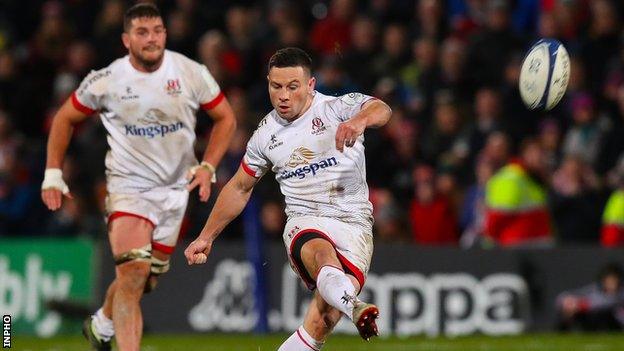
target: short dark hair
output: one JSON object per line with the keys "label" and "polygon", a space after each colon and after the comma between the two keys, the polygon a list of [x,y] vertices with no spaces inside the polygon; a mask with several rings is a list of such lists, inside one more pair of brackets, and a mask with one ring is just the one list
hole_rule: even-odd
{"label": "short dark hair", "polygon": [[311,73],[312,61],[309,55],[303,50],[299,48],[293,47],[287,47],[278,50],[273,54],[269,60],[268,70],[274,67],[280,68],[287,67],[302,67],[310,73]]}
{"label": "short dark hair", "polygon": [[138,18],[153,18],[162,17],[160,12],[156,5],[149,3],[138,3],[127,10],[124,17],[124,31],[127,32],[131,29],[131,20]]}

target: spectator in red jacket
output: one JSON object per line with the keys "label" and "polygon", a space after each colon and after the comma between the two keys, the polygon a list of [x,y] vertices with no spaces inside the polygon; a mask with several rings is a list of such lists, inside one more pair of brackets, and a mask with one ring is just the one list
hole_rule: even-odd
{"label": "spectator in red jacket", "polygon": [[418,244],[429,245],[455,245],[458,240],[458,229],[456,215],[452,207],[450,200],[436,192],[435,187],[435,175],[434,171],[430,166],[420,165],[415,168],[413,174],[413,178],[415,185],[415,197],[411,204],[409,216],[412,228],[412,234],[414,242]]}

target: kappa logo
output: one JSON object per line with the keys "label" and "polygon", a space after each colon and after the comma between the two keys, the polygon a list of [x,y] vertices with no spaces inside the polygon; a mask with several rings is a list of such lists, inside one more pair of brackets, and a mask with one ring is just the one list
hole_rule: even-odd
{"label": "kappa logo", "polygon": [[315,158],[315,153],[312,151],[304,147],[297,147],[292,153],[289,160],[285,165],[293,168],[303,164],[309,164],[311,160]]}
{"label": "kappa logo", "polygon": [[312,132],[310,132],[314,135],[318,135],[323,134],[326,130],[327,128],[321,118],[317,117],[315,117],[312,121]]}
{"label": "kappa logo", "polygon": [[180,80],[178,79],[169,79],[168,81],[167,79],[166,90],[168,95],[176,97],[181,94],[181,87]]}

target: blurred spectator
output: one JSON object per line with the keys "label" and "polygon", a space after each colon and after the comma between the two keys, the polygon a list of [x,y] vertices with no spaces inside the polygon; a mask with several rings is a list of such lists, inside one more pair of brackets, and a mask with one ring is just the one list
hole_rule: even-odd
{"label": "blurred spectator", "polygon": [[340,64],[335,57],[330,56],[323,59],[320,67],[316,75],[317,82],[316,85],[316,90],[324,94],[334,96],[338,96],[350,93],[358,90],[344,71]]}
{"label": "blurred spectator", "polygon": [[196,39],[191,35],[191,29],[193,25],[190,18],[186,16],[183,12],[178,10],[173,12],[168,16],[166,25],[167,27],[167,43],[168,49],[179,52],[190,57],[194,56]]}
{"label": "blurred spectator", "polygon": [[499,94],[494,88],[486,87],[478,90],[475,96],[474,111],[475,115],[475,119],[467,128],[463,138],[468,148],[468,158],[471,163],[475,160],[477,154],[482,149],[489,134],[496,131],[504,130],[501,118],[501,103]]}
{"label": "blurred spectator", "polygon": [[0,169],[6,169],[10,168],[9,164],[15,158],[23,143],[23,139],[19,132],[16,132],[13,128],[11,120],[5,111],[0,109]]}
{"label": "blurred spectator", "polygon": [[374,59],[372,63],[372,69],[374,74],[379,77],[384,77],[399,78],[400,70],[410,61],[410,54],[408,48],[409,43],[405,27],[400,24],[394,23],[388,25],[383,32],[381,51]]}
{"label": "blurred spectator", "polygon": [[559,25],[557,22],[557,18],[553,12],[542,12],[539,19],[538,26],[538,37],[543,38],[560,38],[560,30]]}
{"label": "blurred spectator", "polygon": [[518,160],[512,162],[500,170],[488,181],[486,189],[486,236],[495,243],[502,246],[545,246],[553,244],[550,214],[547,207],[547,196],[545,180],[545,166],[541,147],[537,139],[526,139],[521,146]]}
{"label": "blurred spectator", "polygon": [[624,276],[621,267],[616,264],[608,264],[600,272],[596,282],[580,288],[560,293],[556,300],[556,307],[559,314],[558,327],[561,330],[602,331],[621,331],[624,326],[624,287],[622,281]]}
{"label": "blurred spectator", "polygon": [[580,93],[571,99],[571,105],[573,124],[566,134],[563,143],[563,150],[564,154],[571,154],[580,156],[586,162],[593,167],[597,166],[598,157],[602,146],[604,131],[604,127],[600,124],[596,115],[594,99],[588,93]]}
{"label": "blurred spectator", "polygon": [[450,90],[457,98],[459,103],[469,100],[469,93],[466,88],[464,73],[465,71],[465,46],[463,42],[455,38],[451,37],[443,42],[441,46],[439,62],[440,65],[439,82],[441,88]]}
{"label": "blurred spectator", "polygon": [[354,0],[332,0],[330,6],[328,14],[325,18],[320,19],[313,27],[310,34],[310,40],[312,49],[323,55],[335,55],[346,51],[350,47],[351,39],[351,30],[352,20],[355,14],[356,4]]}
{"label": "blurred spectator", "polygon": [[115,59],[126,55],[127,51],[124,47],[120,39],[120,33],[122,33],[123,29],[124,4],[122,0],[106,0],[103,4],[100,12],[94,24],[94,43],[97,43],[98,49],[98,54],[96,58],[97,62],[96,68],[104,67],[110,62]]}
{"label": "blurred spectator", "polygon": [[223,86],[228,87],[232,82],[232,75],[237,74],[240,69],[240,63],[238,57],[229,50],[227,40],[224,34],[217,30],[210,30],[202,35],[198,43],[198,53],[199,61],[206,66],[216,80]]}
{"label": "blurred spectator", "polygon": [[511,150],[510,139],[505,133],[497,131],[490,134],[485,141],[485,145],[482,150],[482,155],[487,158],[494,168],[494,171],[496,171],[507,164],[509,162],[511,154]]}
{"label": "blurred spectator", "polygon": [[370,68],[370,63],[374,60],[377,49],[377,42],[379,31],[377,24],[370,18],[360,16],[354,21],[352,29],[352,44],[350,49],[344,53],[344,66],[352,79],[365,91],[371,91],[375,83],[375,76]]}
{"label": "blurred spectator", "polygon": [[448,92],[443,91],[438,93],[436,100],[434,119],[424,134],[421,140],[420,150],[425,161],[431,164],[435,164],[438,162],[437,166],[459,167],[462,161],[466,158],[468,150],[459,142],[459,137],[462,130],[462,120],[457,106],[453,96]]}
{"label": "blurred spectator", "polygon": [[239,6],[229,7],[226,13],[226,27],[230,45],[231,52],[229,54],[229,72],[234,76],[233,80],[240,85],[247,87],[255,80],[265,78],[264,71],[258,69],[258,67],[263,67],[265,62],[259,62],[259,52],[256,44],[258,39],[254,30],[256,26],[256,13],[250,8]]}
{"label": "blurred spectator", "polygon": [[561,159],[560,145],[561,141],[561,131],[557,121],[551,118],[547,118],[542,121],[539,127],[539,132],[538,136],[543,152],[548,174],[553,174]]}
{"label": "blurred spectator", "polygon": [[14,98],[15,92],[15,83],[17,83],[18,73],[16,70],[16,64],[14,56],[8,51],[0,50],[0,108],[15,110]]}
{"label": "blurred spectator", "polygon": [[590,26],[588,30],[588,38],[586,39],[582,48],[582,56],[588,73],[590,88],[595,91],[600,91],[606,72],[607,65],[605,63],[610,62],[618,53],[618,44],[620,40],[620,32],[619,34],[620,21],[618,14],[611,1],[607,0],[595,0],[590,2],[589,1],[591,13]]}
{"label": "blurred spectator", "polygon": [[472,247],[478,245],[483,239],[485,232],[485,214],[486,210],[485,197],[485,191],[487,182],[491,178],[495,171],[494,163],[482,154],[478,159],[475,168],[476,182],[467,189],[461,209],[460,213],[459,224],[462,231],[460,242],[461,247],[466,248]]}
{"label": "blurred spectator", "polygon": [[607,130],[602,139],[602,146],[598,158],[597,166],[596,168],[598,172],[605,173],[616,164],[621,155],[624,155],[624,80],[621,85],[617,90],[615,111],[611,113],[615,116],[610,122],[610,128]]}
{"label": "blurred spectator", "polygon": [[433,100],[435,91],[438,87],[439,78],[438,57],[438,48],[437,44],[433,39],[426,37],[421,37],[414,41],[413,46],[413,61],[402,70],[401,75],[401,79],[403,84],[410,89],[412,94],[410,106],[414,111],[423,115],[423,120],[427,121]]}
{"label": "blurred spectator", "polygon": [[[367,178],[372,187],[389,187],[399,204],[408,203],[412,198],[411,193],[413,188],[412,167],[417,150],[417,127],[414,121],[408,119],[404,110],[396,106],[392,106],[393,114],[386,127],[381,130],[367,130],[366,135],[366,154],[368,159],[375,158],[377,165],[367,169]],[[390,168],[393,172],[387,172]],[[376,156],[383,154],[383,157]],[[403,207],[403,211],[408,210]]]}
{"label": "blurred spectator", "polygon": [[618,187],[610,196],[603,211],[602,219],[601,242],[604,247],[619,247],[624,245],[624,166],[617,170],[617,179]]}
{"label": "blurred spectator", "polygon": [[579,36],[581,27],[580,24],[585,22],[586,18],[582,18],[589,12],[584,7],[584,1],[553,1],[555,7],[551,9],[551,13],[555,15],[556,21],[560,31],[561,38],[569,42],[573,42]]}
{"label": "blurred spectator", "polygon": [[391,192],[385,189],[372,188],[370,192],[370,200],[373,205],[374,229],[376,239],[384,241],[402,241],[410,236],[405,230],[406,226],[403,222],[404,214],[393,197]]}
{"label": "blurred spectator", "polygon": [[50,64],[57,64],[61,63],[72,36],[68,21],[64,18],[63,5],[60,1],[50,0],[44,3],[41,13],[42,19],[39,27],[34,37],[31,48],[32,50],[31,55],[34,60],[41,60],[45,63]]}
{"label": "blurred spectator", "polygon": [[412,30],[412,37],[426,37],[431,38],[440,43],[447,35],[447,27],[443,10],[443,5],[441,1],[435,0],[418,0],[416,7],[416,20],[411,23],[414,23]]}
{"label": "blurred spectator", "polygon": [[600,184],[596,175],[591,168],[580,158],[573,155],[568,155],[554,174],[552,180],[553,191],[550,201],[555,227],[558,234],[558,241],[562,244],[570,244],[597,243],[598,235],[600,224],[600,200],[598,192]]}
{"label": "blurred spectator", "polygon": [[487,2],[485,27],[483,31],[475,36],[471,42],[468,49],[468,60],[466,66],[468,70],[467,74],[473,87],[479,87],[485,85],[499,85],[502,81],[505,64],[514,52],[522,49],[522,42],[512,31],[510,25],[510,6],[508,0],[493,0]]}
{"label": "blurred spectator", "polygon": [[457,243],[458,237],[458,232],[456,216],[451,203],[448,199],[436,191],[436,177],[432,167],[424,165],[419,165],[414,168],[413,176],[415,189],[414,198],[412,202],[409,215],[412,228],[412,236],[415,243],[423,245],[453,245]]}
{"label": "blurred spectator", "polygon": [[284,210],[284,206],[280,203],[273,201],[268,201],[262,205],[261,210],[260,217],[263,233],[268,238],[275,240],[281,240],[286,218]]}
{"label": "blurred spectator", "polygon": [[32,212],[33,203],[37,198],[37,192],[36,188],[30,181],[30,176],[28,171],[20,161],[20,153],[21,140],[17,135],[12,132],[10,121],[5,113],[0,110],[0,235],[17,234],[24,234],[23,231],[35,228],[35,223],[31,222],[27,224],[29,217],[35,219]]}
{"label": "blurred spectator", "polygon": [[516,143],[520,141],[527,135],[531,135],[535,133],[538,125],[538,118],[542,117],[534,111],[528,110],[524,104],[521,98],[518,87],[522,60],[522,56],[516,53],[512,55],[505,68],[504,73],[504,83],[501,90],[501,109],[502,118],[505,128],[512,140]]}

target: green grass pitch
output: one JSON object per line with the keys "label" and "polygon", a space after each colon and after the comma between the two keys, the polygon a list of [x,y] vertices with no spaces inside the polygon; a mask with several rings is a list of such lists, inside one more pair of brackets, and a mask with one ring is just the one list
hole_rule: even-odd
{"label": "green grass pitch", "polygon": [[[484,351],[582,351],[624,351],[624,334],[567,334],[563,335],[545,334],[528,334],[515,337],[498,337],[478,336],[451,338],[431,338],[421,337],[400,339],[395,337],[375,339],[367,343],[356,337],[337,335],[330,337],[322,351]],[[249,334],[211,334],[195,335],[148,335],[144,338],[141,351],[275,351],[287,335],[256,336]],[[57,337],[49,339],[41,339],[15,336],[13,340],[12,350],[25,351],[89,351],[88,346],[82,337],[75,336]]]}

